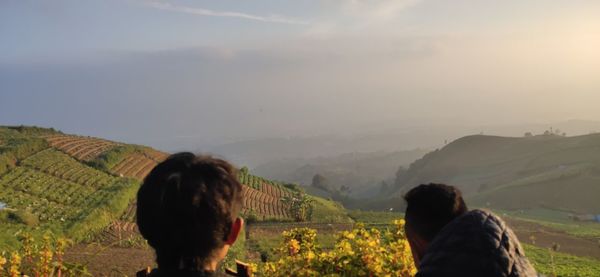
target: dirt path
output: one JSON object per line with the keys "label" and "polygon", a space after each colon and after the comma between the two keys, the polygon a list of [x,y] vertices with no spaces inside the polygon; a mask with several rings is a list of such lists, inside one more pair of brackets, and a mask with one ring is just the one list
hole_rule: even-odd
{"label": "dirt path", "polygon": [[65,256],[65,261],[87,265],[88,271],[94,276],[120,276],[135,276],[136,272],[154,264],[154,257],[153,252],[149,249],[131,248],[111,247],[107,248],[96,245],[84,245],[80,244],[72,247],[67,250]]}
{"label": "dirt path", "polygon": [[[509,225],[515,232],[521,242],[535,245],[539,247],[547,248],[552,247],[554,243],[558,243],[560,252],[566,253],[578,256],[585,256],[600,259],[600,242],[596,240],[576,237],[572,235],[568,234],[563,231],[531,222],[510,218],[504,218]],[[533,235],[535,238],[535,242],[531,239]]]}

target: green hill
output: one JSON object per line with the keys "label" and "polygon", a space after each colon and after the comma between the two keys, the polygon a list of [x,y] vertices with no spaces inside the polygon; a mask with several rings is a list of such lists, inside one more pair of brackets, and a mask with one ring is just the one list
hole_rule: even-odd
{"label": "green hill", "polygon": [[568,137],[553,135],[545,135],[517,138],[476,135],[461,138],[436,151],[429,153],[412,164],[407,171],[400,175],[396,181],[396,195],[400,195],[413,186],[421,183],[440,182],[451,184],[459,187],[467,197],[471,204],[509,209],[522,209],[540,207],[580,212],[600,213],[600,134],[582,136]]}
{"label": "green hill", "polygon": [[[17,245],[16,234],[21,231],[26,231],[38,236],[48,230],[58,235],[65,236],[78,241],[89,239],[101,233],[111,232],[116,226],[120,232],[126,229],[135,233],[135,195],[142,180],[156,164],[166,158],[168,154],[145,146],[126,144],[93,137],[70,135],[51,129],[32,127],[0,127],[0,250],[10,249]],[[252,215],[255,220],[293,220],[287,205],[282,199],[297,192],[297,187],[275,182],[251,174],[244,167],[239,174],[240,181],[244,184],[244,216]],[[331,219],[342,220],[346,217],[343,208],[330,201],[315,197],[315,218],[323,221],[325,212]]]}

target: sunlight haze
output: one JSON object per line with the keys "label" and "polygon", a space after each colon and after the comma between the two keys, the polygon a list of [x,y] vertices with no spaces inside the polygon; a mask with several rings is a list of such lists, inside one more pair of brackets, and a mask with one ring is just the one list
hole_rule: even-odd
{"label": "sunlight haze", "polygon": [[600,3],[596,1],[326,1],[293,1],[284,5],[278,1],[261,1],[260,6],[238,1],[155,1],[135,0],[77,1],[60,0],[49,2],[7,0],[0,3],[0,118],[3,124],[31,124],[56,127],[64,130],[153,145],[168,150],[176,149],[170,141],[180,138],[196,138],[197,145],[212,145],[241,139],[357,133],[355,129],[385,130],[418,126],[457,125],[479,126],[528,123],[547,124],[573,119],[594,120],[600,118],[600,78]]}

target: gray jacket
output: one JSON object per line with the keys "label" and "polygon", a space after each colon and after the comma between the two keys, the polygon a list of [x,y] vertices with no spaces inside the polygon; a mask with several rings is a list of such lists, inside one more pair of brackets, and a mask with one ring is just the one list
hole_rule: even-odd
{"label": "gray jacket", "polygon": [[535,277],[537,274],[525,256],[522,248],[517,238],[510,228],[498,217],[491,212],[480,210],[473,210],[456,219],[443,228],[430,244],[419,265],[419,271],[415,277],[436,277],[440,276],[457,277]]}

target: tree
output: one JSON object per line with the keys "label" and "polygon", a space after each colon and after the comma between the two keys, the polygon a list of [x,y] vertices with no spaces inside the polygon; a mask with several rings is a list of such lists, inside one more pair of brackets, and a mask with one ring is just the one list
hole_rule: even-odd
{"label": "tree", "polygon": [[389,186],[386,181],[382,181],[380,185],[380,189],[379,193],[380,195],[384,195],[389,192]]}
{"label": "tree", "polygon": [[530,132],[526,132],[524,135],[524,137],[531,137],[534,135]]}
{"label": "tree", "polygon": [[291,214],[295,221],[299,222],[308,221],[312,219],[312,215],[314,206],[314,200],[301,191],[295,193],[291,196],[287,196],[282,199],[282,202],[288,206],[289,212]]}
{"label": "tree", "polygon": [[334,189],[333,189],[328,179],[322,175],[320,174],[315,174],[313,177],[311,186],[329,192],[333,192],[336,190]]}
{"label": "tree", "polygon": [[396,172],[395,175],[394,185],[395,187],[399,187],[403,185],[404,181],[405,181],[406,175],[408,172],[408,171],[405,167],[401,166],[400,166]]}

